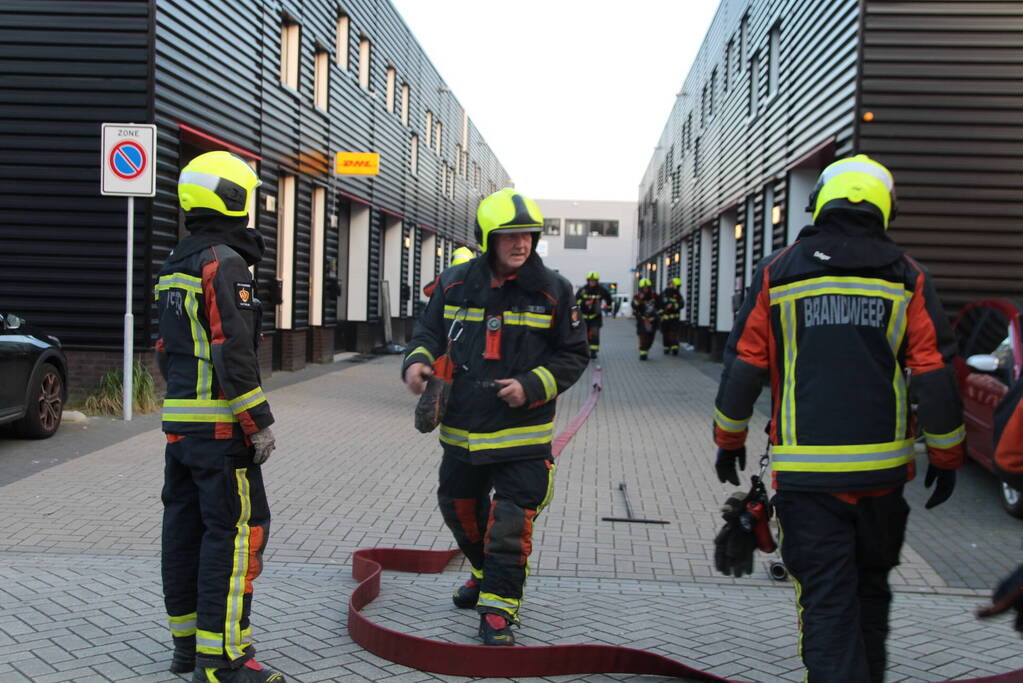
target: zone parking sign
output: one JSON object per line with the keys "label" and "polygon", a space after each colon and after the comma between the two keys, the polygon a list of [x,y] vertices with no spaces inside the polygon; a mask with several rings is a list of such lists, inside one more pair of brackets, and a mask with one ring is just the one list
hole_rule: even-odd
{"label": "zone parking sign", "polygon": [[101,194],[119,196],[155,196],[156,128],[155,124],[136,124],[102,123],[101,165]]}

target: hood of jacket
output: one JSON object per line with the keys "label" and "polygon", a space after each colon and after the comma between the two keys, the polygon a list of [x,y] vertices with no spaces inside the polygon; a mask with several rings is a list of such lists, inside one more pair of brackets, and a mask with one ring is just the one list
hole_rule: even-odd
{"label": "hood of jacket", "polygon": [[880,221],[860,213],[831,211],[817,224],[803,228],[798,237],[799,246],[809,260],[819,262],[823,265],[844,270],[873,269],[890,265],[902,257],[904,250],[898,247],[887,235]]}
{"label": "hood of jacket", "polygon": [[172,261],[180,260],[209,247],[221,244],[231,247],[251,266],[259,262],[265,249],[265,244],[258,230],[247,228],[248,217],[230,217],[219,215],[186,215],[185,224],[191,234],[179,243],[167,260]]}

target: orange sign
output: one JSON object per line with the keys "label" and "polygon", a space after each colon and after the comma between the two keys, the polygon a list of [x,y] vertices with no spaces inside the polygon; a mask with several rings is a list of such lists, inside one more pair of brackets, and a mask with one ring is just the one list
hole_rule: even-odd
{"label": "orange sign", "polygon": [[337,152],[335,170],[337,174],[344,175],[378,175],[379,171],[380,153]]}

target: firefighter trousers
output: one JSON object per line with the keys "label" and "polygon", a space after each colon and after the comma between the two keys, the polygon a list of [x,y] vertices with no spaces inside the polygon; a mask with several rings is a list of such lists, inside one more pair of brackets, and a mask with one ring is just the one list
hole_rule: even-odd
{"label": "firefighter trousers", "polygon": [[474,575],[482,577],[477,612],[502,614],[516,620],[529,570],[528,559],[532,550],[532,532],[536,517],[550,501],[553,491],[555,465],[551,459],[532,459],[485,465],[472,465],[445,454],[440,467],[438,494],[439,505],[445,522],[472,566]]}
{"label": "firefighter trousers", "polygon": [[825,493],[781,491],[773,499],[781,534],[781,554],[796,588],[800,651],[806,670],[808,683],[880,683],[884,677],[891,591],[888,580],[889,572],[898,565],[909,512],[901,487],[882,496],[864,497],[854,504]]}
{"label": "firefighter trousers", "polygon": [[602,321],[587,321],[587,336],[590,352],[599,352]]}
{"label": "firefighter trousers", "polygon": [[650,348],[653,344],[658,325],[657,320],[649,321],[637,320],[637,332],[640,357],[646,357]]}
{"label": "firefighter trousers", "polygon": [[679,347],[679,336],[681,324],[678,318],[662,319],[661,324],[662,338],[665,352],[677,351]]}
{"label": "firefighter trousers", "polygon": [[252,448],[239,439],[206,439],[168,435],[163,492],[162,573],[165,602],[172,634],[176,638],[195,636],[198,660],[208,666],[222,666],[248,659],[251,642],[249,620],[252,596],[252,583],[262,570],[262,555],[268,536],[270,516],[260,468],[252,462]]}

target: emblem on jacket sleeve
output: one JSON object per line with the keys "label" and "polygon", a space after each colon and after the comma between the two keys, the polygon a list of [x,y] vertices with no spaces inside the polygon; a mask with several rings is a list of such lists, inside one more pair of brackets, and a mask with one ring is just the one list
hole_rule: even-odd
{"label": "emblem on jacket sleeve", "polygon": [[250,310],[254,309],[253,292],[253,287],[252,283],[247,283],[235,282],[236,304],[237,308],[245,310]]}

